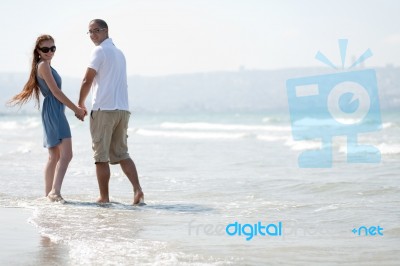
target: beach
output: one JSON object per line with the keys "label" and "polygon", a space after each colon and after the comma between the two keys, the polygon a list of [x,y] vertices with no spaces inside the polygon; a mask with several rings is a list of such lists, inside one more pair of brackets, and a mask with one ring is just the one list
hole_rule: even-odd
{"label": "beach", "polygon": [[42,147],[42,129],[39,115],[0,115],[0,165],[2,172],[0,183],[0,201],[2,241],[1,265],[240,265],[396,265],[400,259],[400,182],[398,175],[400,168],[400,123],[398,114],[384,114],[382,131],[361,136],[360,141],[380,148],[382,156],[381,163],[353,164],[346,162],[345,140],[340,139],[333,144],[333,164],[331,168],[300,169],[297,162],[300,152],[318,145],[317,141],[296,142],[292,139],[290,123],[286,114],[228,114],[172,115],[133,115],[128,131],[130,153],[136,164],[145,196],[146,206],[132,206],[132,187],[118,166],[111,166],[110,194],[111,204],[95,204],[98,191],[92,155],[88,123],[81,123],[70,116],[74,155],[63,184],[62,194],[67,204],[51,203],[44,196],[43,169],[48,151]]}

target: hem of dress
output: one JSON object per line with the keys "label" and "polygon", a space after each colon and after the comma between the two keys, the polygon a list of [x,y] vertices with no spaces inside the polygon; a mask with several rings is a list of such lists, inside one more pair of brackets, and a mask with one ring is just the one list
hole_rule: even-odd
{"label": "hem of dress", "polygon": [[67,137],[69,136],[60,138],[58,142],[54,144],[48,145],[44,145],[44,148],[48,148],[46,149],[52,148],[57,146],[61,143],[63,139],[67,139],[72,137],[71,136]]}

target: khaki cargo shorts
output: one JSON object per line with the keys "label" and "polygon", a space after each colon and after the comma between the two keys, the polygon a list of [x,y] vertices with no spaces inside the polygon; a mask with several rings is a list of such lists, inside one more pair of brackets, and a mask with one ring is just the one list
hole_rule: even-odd
{"label": "khaki cargo shorts", "polygon": [[92,111],[90,117],[90,128],[92,140],[92,148],[94,152],[94,157],[95,163],[102,162],[108,162],[111,164],[117,164],[121,161],[130,158],[128,151],[127,139],[128,137],[127,132],[130,113],[129,111],[115,110],[110,111],[106,110],[101,110],[97,111]]}

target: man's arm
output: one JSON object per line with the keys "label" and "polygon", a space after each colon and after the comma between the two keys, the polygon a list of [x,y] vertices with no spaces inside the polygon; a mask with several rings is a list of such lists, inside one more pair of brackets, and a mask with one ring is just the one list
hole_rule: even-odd
{"label": "man's arm", "polygon": [[78,106],[85,109],[87,113],[87,110],[85,106],[85,101],[90,91],[94,78],[96,74],[96,70],[95,70],[91,68],[87,68],[87,70],[82,82],[80,91],[80,95],[78,103]]}

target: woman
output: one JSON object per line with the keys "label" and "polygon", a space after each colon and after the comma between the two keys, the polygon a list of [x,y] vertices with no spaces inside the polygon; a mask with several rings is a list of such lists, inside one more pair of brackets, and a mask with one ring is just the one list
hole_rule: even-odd
{"label": "woman", "polygon": [[37,38],[33,53],[33,58],[30,76],[22,91],[10,100],[11,105],[22,105],[32,98],[36,100],[40,109],[39,94],[39,90],[44,97],[42,112],[42,120],[44,132],[44,147],[48,148],[49,156],[45,169],[45,194],[50,201],[64,202],[61,193],[61,187],[68,165],[72,158],[72,150],[71,133],[69,125],[64,112],[66,106],[72,110],[78,118],[82,119],[85,115],[85,111],[71,102],[61,90],[61,78],[54,68],[51,67],[51,61],[56,50],[53,38],[49,35],[42,35]]}

